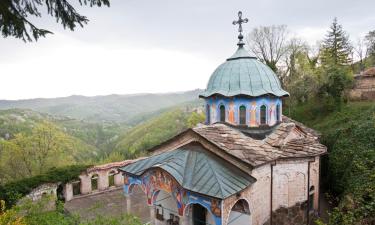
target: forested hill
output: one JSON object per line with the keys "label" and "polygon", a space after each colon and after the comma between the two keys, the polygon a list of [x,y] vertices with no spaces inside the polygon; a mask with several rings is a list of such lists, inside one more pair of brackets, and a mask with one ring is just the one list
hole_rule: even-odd
{"label": "forested hill", "polygon": [[46,171],[51,168],[82,163],[88,163],[96,160],[101,151],[93,143],[91,144],[87,137],[95,133],[95,129],[90,133],[85,133],[86,129],[82,129],[79,134],[74,132],[75,128],[63,125],[67,122],[72,123],[72,120],[62,117],[57,117],[29,110],[19,109],[12,109],[0,111],[0,184],[12,180],[37,175]]}
{"label": "forested hill", "polygon": [[67,97],[46,99],[42,98],[38,99],[16,100],[14,101],[4,100],[0,100],[0,109],[5,109],[20,108],[31,109],[40,112],[48,113],[53,115],[68,116],[73,118],[97,122],[107,121],[112,122],[127,122],[134,119],[133,117],[145,114],[149,114],[159,110],[177,105],[185,102],[198,101],[198,96],[201,90],[197,89],[190,91],[173,93],[157,94],[116,95],[98,96],[93,97],[77,96],[71,96]]}

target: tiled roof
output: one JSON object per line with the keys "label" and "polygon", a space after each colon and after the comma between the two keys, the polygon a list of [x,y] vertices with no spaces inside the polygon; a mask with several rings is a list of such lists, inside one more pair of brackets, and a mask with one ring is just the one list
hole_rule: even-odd
{"label": "tiled roof", "polygon": [[90,172],[101,170],[103,170],[112,169],[110,168],[116,169],[120,167],[122,167],[126,165],[134,162],[138,160],[142,159],[141,157],[140,159],[132,160],[128,160],[117,162],[110,163],[94,166],[87,169],[88,174]]}
{"label": "tiled roof", "polygon": [[221,123],[193,128],[193,131],[226,152],[239,159],[253,166],[258,166],[273,160],[285,158],[292,158],[309,157],[324,154],[326,151],[326,147],[318,142],[318,136],[315,136],[316,132],[309,128],[293,123],[285,123],[283,122],[276,127],[271,134],[262,140],[256,140],[246,135],[237,129]]}
{"label": "tiled roof", "polygon": [[225,151],[230,154],[243,161],[253,166],[265,163],[265,162],[274,160],[276,156],[280,155],[281,151],[262,141],[253,139],[247,136],[238,130],[229,126],[222,124],[217,123],[212,125],[197,127],[192,129],[198,134]]}
{"label": "tiled roof", "polygon": [[181,148],[155,155],[120,168],[123,171],[138,176],[142,175],[146,171],[151,168],[160,168],[166,171],[173,176],[180,185],[185,189],[202,194],[222,199],[226,198],[242,190],[251,184],[255,182],[255,178],[241,171],[227,162],[213,154],[207,151],[200,145],[188,145]]}
{"label": "tiled roof", "polygon": [[375,76],[375,67],[373,67],[368,69],[362,74],[365,76]]}

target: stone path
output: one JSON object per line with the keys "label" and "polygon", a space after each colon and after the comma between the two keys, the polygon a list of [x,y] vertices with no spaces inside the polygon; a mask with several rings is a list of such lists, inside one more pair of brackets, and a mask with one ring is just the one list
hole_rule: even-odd
{"label": "stone path", "polygon": [[[84,220],[89,220],[94,218],[99,215],[106,216],[119,216],[127,213],[126,199],[124,197],[122,189],[118,189],[98,194],[86,196],[81,198],[77,198],[65,203],[65,208],[69,213],[73,214],[77,214]],[[130,213],[140,218],[141,222],[145,223],[150,220],[150,211],[147,205],[147,199],[144,193],[138,188],[134,188],[133,196],[132,194],[131,199],[131,205]]]}

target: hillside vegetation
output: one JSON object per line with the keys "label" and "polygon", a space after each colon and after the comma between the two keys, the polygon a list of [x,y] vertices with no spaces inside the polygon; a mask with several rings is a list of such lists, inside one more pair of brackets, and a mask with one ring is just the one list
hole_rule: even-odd
{"label": "hillside vegetation", "polygon": [[350,225],[353,224],[375,224],[375,102],[353,102],[345,105],[331,112],[320,112],[316,111],[316,106],[309,104],[302,105],[294,109],[291,114],[293,118],[302,122],[314,128],[322,133],[322,141],[328,148],[329,154],[325,161],[323,161],[323,184],[330,193],[338,197],[338,207],[334,209],[330,219],[330,224]]}
{"label": "hillside vegetation", "polygon": [[127,158],[131,158],[146,154],[145,150],[146,150],[163,142],[186,129],[195,125],[200,122],[203,122],[205,117],[203,113],[192,112],[192,109],[187,107],[175,107],[163,113],[156,117],[142,123],[136,126],[128,132],[127,132],[120,138],[115,148],[115,152],[118,152],[122,154]]}
{"label": "hillside vegetation", "polygon": [[54,122],[56,118],[29,110],[13,110],[0,111],[0,184],[9,181],[37,175],[46,171],[51,168],[70,165],[87,162],[95,159],[100,152],[97,148],[70,134],[65,129]]}

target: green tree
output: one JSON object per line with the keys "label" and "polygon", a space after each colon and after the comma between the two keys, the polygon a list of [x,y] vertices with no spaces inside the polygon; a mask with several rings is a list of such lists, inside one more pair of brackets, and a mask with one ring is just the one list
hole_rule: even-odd
{"label": "green tree", "polygon": [[187,121],[188,128],[189,127],[193,127],[197,125],[199,123],[200,123],[204,122],[205,118],[205,114],[204,113],[192,112]]}
{"label": "green tree", "polygon": [[367,51],[367,53],[369,57],[369,59],[367,60],[370,65],[368,66],[375,66],[375,30],[372,31],[371,31],[365,36],[365,40],[368,53]]}
{"label": "green tree", "polygon": [[[12,36],[27,41],[38,40],[38,38],[43,37],[47,34],[51,34],[53,32],[39,28],[30,21],[30,16],[38,17],[42,17],[41,8],[46,6],[46,11],[48,15],[55,18],[65,29],[67,28],[73,31],[78,24],[81,27],[89,21],[88,18],[78,13],[68,0],[0,0],[0,31],[4,37]],[[109,0],[78,0],[79,4],[83,5],[96,6],[100,7],[101,5],[109,6]]]}
{"label": "green tree", "polygon": [[349,37],[340,24],[338,24],[337,18],[334,18],[333,22],[323,42],[321,60],[323,65],[331,64],[340,66],[347,65],[351,62],[350,56],[352,51],[352,47],[349,40]]}
{"label": "green tree", "polygon": [[337,106],[341,105],[341,103],[343,99],[344,93],[347,88],[351,86],[352,82],[352,77],[348,69],[344,67],[335,65],[329,65],[326,67],[322,68],[323,77],[324,79],[324,83],[321,87],[320,89],[320,93],[319,97],[324,98],[324,94],[328,94],[328,96],[332,97]]}
{"label": "green tree", "polygon": [[81,141],[64,133],[61,129],[54,124],[45,121],[35,124],[30,133],[21,133],[15,134],[13,138],[9,140],[0,140],[0,181],[1,183],[32,176],[42,173],[52,167],[71,165],[75,163],[89,162],[88,161],[95,148],[87,145]]}

